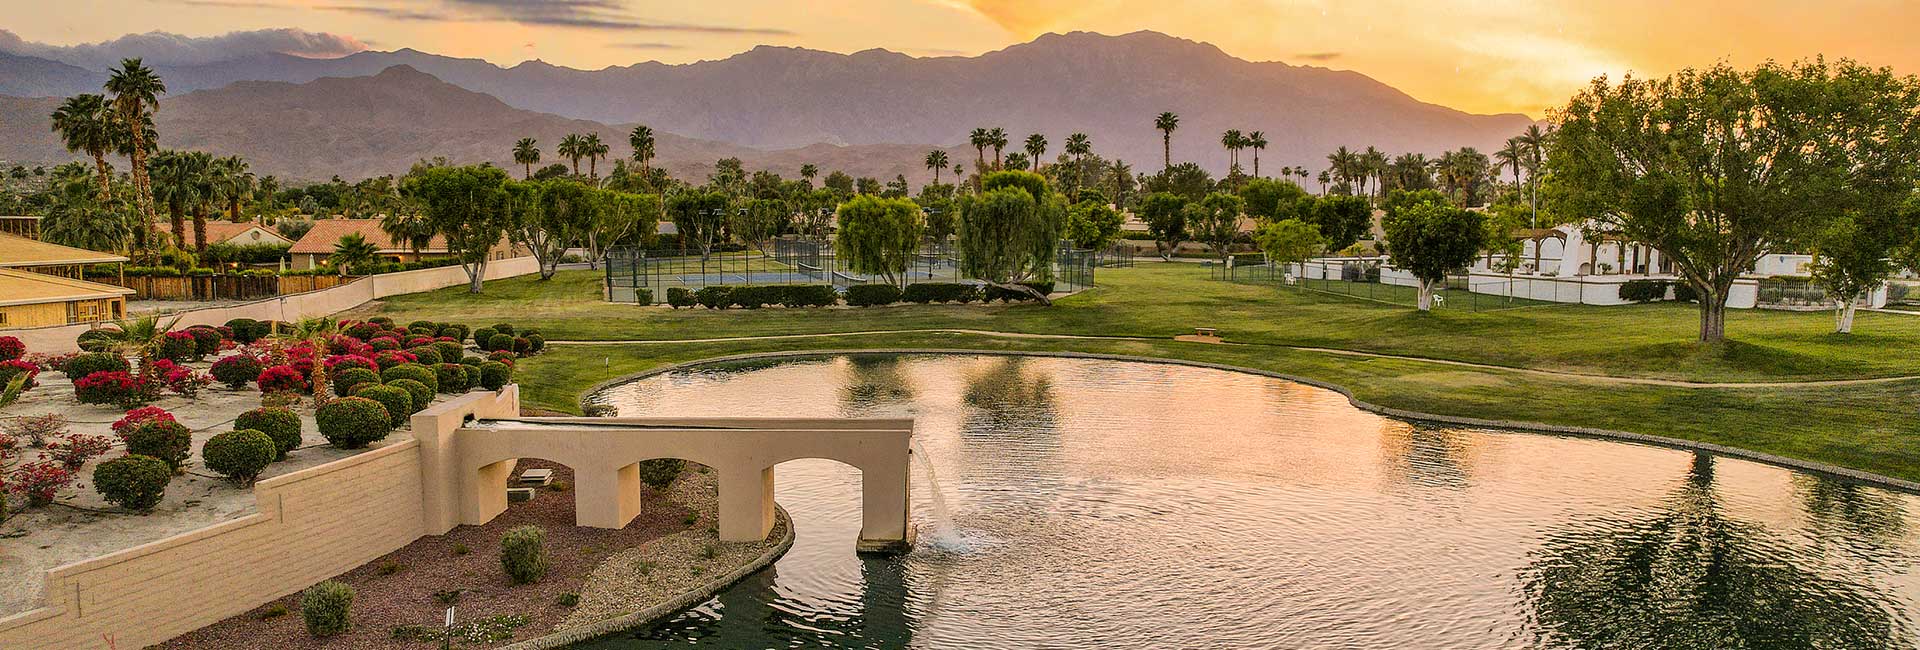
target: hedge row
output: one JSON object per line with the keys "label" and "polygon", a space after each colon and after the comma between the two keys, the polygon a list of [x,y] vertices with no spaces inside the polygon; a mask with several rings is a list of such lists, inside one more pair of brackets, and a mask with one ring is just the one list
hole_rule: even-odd
{"label": "hedge row", "polygon": [[[697,306],[713,309],[741,308],[754,309],[772,305],[791,307],[823,307],[838,304],[841,298],[831,285],[764,285],[742,286],[716,285],[693,290],[678,287],[668,288],[667,303],[675,309]],[[885,305],[897,302],[930,303],[1009,302],[1034,300],[1030,294],[1000,287],[959,283],[918,283],[902,288],[884,284],[855,285],[846,289],[845,298],[846,305],[859,307]],[[1050,282],[1022,283],[1042,294],[1050,294],[1055,286]]]}
{"label": "hedge row", "polygon": [[670,288],[668,294],[669,304],[676,308],[698,305],[711,309],[725,309],[735,307],[753,309],[774,305],[796,308],[831,306],[838,303],[838,295],[831,285],[768,285],[734,286],[717,285],[705,287],[691,292],[683,288]]}

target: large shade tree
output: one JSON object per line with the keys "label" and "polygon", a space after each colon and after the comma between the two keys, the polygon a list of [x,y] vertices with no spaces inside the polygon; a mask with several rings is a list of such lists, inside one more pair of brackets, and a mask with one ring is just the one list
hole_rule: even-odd
{"label": "large shade tree", "polygon": [[1198,202],[1190,203],[1185,207],[1187,226],[1197,240],[1208,245],[1221,260],[1225,260],[1232,244],[1240,233],[1239,220],[1245,209],[1245,201],[1236,195],[1223,192],[1215,192]]}
{"label": "large shade tree", "polygon": [[695,189],[679,193],[667,201],[666,212],[682,238],[699,246],[703,260],[710,258],[714,245],[728,222],[730,201],[727,194],[717,191],[704,191]]}
{"label": "large shade tree", "polygon": [[1769,62],[1747,71],[1721,65],[1702,70],[1687,69],[1660,80],[1626,78],[1617,83],[1599,77],[1553,116],[1559,126],[1549,143],[1546,167],[1550,198],[1560,214],[1588,218],[1591,231],[1649,244],[1671,261],[1698,296],[1700,307],[1699,341],[1717,344],[1725,339],[1725,308],[1735,280],[1766,252],[1800,248],[1843,215],[1885,214],[1913,192],[1920,158],[1920,82],[1882,69],[1818,60],[1787,65]]}
{"label": "large shade tree", "polygon": [[1187,239],[1187,226],[1185,208],[1188,201],[1179,195],[1167,192],[1155,192],[1144,197],[1140,205],[1140,215],[1156,245],[1156,250],[1163,260],[1171,260],[1179,245]]}
{"label": "large shade tree", "polygon": [[1048,190],[1045,179],[1037,174],[1018,170],[995,172],[982,179],[983,194],[960,203],[961,211],[957,226],[957,239],[963,273],[1001,288],[1030,295],[1044,303],[1051,304],[1043,293],[1019,283],[1049,279],[1066,220],[1064,200]]}
{"label": "large shade tree", "polygon": [[1418,284],[1417,306],[1422,312],[1431,310],[1435,288],[1444,284],[1447,275],[1465,268],[1478,256],[1486,239],[1485,217],[1482,213],[1453,206],[1433,190],[1411,193],[1397,193],[1389,202],[1383,222],[1390,260],[1393,266],[1414,276]]}
{"label": "large shade tree", "polygon": [[906,270],[922,239],[925,228],[925,220],[919,207],[910,200],[861,195],[839,206],[836,254],[854,272],[877,276],[887,284],[897,286],[904,284]]}
{"label": "large shade tree", "polygon": [[482,166],[439,166],[422,169],[408,176],[403,187],[406,194],[420,204],[433,230],[443,237],[451,256],[458,260],[469,277],[469,292],[481,293],[490,251],[501,243],[513,218],[508,207],[507,174],[497,167]]}

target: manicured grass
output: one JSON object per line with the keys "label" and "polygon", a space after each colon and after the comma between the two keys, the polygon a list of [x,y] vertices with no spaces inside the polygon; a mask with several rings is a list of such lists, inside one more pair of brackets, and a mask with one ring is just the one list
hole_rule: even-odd
{"label": "manicured grass", "polygon": [[1181,263],[1143,263],[1135,268],[1099,269],[1096,288],[1061,300],[1054,305],[933,305],[859,309],[674,310],[601,303],[598,271],[566,271],[546,283],[529,277],[489,282],[480,296],[458,288],[391,298],[378,311],[402,322],[416,318],[478,323],[509,320],[539,329],[552,340],[665,340],[785,334],[938,328],[968,328],[1017,332],[1166,338],[1210,325],[1234,342],[1333,348],[1582,373],[1702,381],[1786,381],[1920,375],[1920,317],[1861,313],[1853,335],[1833,335],[1831,314],[1736,309],[1729,313],[1729,343],[1715,347],[1696,345],[1697,315],[1695,306],[1675,303],[1610,307],[1558,305],[1478,312],[1451,309],[1423,314],[1406,307],[1327,294],[1209,280],[1205,268]]}

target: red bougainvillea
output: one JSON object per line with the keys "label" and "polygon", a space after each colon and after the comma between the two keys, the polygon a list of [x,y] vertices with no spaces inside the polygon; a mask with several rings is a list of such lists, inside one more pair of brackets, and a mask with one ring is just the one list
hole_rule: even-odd
{"label": "red bougainvillea", "polygon": [[330,373],[350,368],[363,368],[377,372],[379,368],[375,361],[368,356],[352,355],[336,355],[326,358],[325,364]]}
{"label": "red bougainvillea", "polygon": [[256,380],[262,393],[290,392],[305,393],[309,388],[309,383],[306,374],[289,365],[271,366],[264,370]]}
{"label": "red bougainvillea", "polygon": [[51,503],[59,491],[65,488],[73,482],[75,476],[63,464],[52,460],[43,460],[21,465],[7,476],[7,485],[11,491],[27,497],[31,505],[45,505]]}
{"label": "red bougainvillea", "polygon": [[417,356],[409,352],[398,350],[386,350],[378,353],[375,358],[376,365],[382,370],[406,363],[413,363],[417,361]]}
{"label": "red bougainvillea", "polygon": [[127,411],[124,416],[111,425],[111,430],[115,433],[124,437],[125,433],[141,423],[151,420],[176,421],[174,416],[169,412],[159,407],[151,406],[145,406]]}
{"label": "red bougainvillea", "polygon": [[74,386],[76,398],[80,403],[99,404],[130,405],[145,401],[140,380],[127,372],[123,371],[97,371],[75,381]]}
{"label": "red bougainvillea", "polygon": [[25,388],[34,388],[37,384],[36,378],[41,369],[40,365],[20,359],[0,360],[0,388],[4,388],[8,384],[17,376],[23,373],[28,377]]}
{"label": "red bougainvillea", "polygon": [[26,346],[18,338],[10,336],[0,336],[0,360],[17,360],[22,358],[26,352]]}
{"label": "red bougainvillea", "polygon": [[91,459],[106,453],[112,448],[111,440],[103,436],[80,434],[73,434],[62,440],[47,444],[48,457],[59,462],[69,471],[77,471]]}

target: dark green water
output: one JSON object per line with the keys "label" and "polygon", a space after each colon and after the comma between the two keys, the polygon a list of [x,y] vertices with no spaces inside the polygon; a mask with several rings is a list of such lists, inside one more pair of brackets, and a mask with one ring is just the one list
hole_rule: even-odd
{"label": "dark green water", "polygon": [[1913,648],[1916,644],[1920,497],[1731,458],[1617,442],[1413,424],[1359,412],[1334,393],[1277,380],[1207,369],[1106,361],[982,356],[860,356],[733,366],[675,373],[616,387],[595,398],[632,415],[910,416],[940,483],[916,474],[914,489],[921,544],[902,558],[866,559],[853,554],[860,509],[857,471],[830,461],[794,461],[777,466],[778,500],[796,520],[798,543],[778,564],[663,624],[585,644],[585,648],[1622,648]]}

